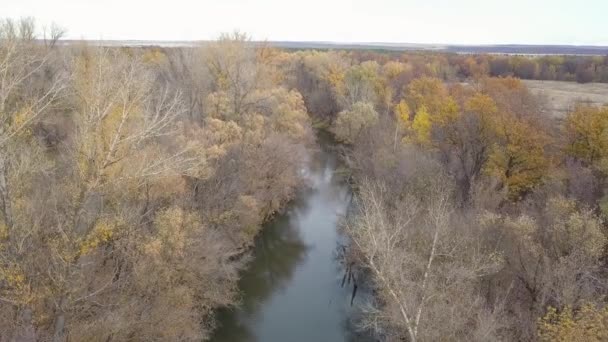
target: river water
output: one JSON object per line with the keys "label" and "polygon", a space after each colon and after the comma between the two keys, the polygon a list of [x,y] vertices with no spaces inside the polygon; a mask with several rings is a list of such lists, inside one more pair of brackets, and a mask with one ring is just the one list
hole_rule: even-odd
{"label": "river water", "polygon": [[337,228],[340,219],[346,212],[351,196],[349,188],[336,174],[338,164],[336,155],[330,151],[327,137],[320,136],[322,148],[311,158],[310,167],[305,171],[312,187],[303,191],[284,213],[267,224],[257,238],[252,261],[242,275],[239,286],[243,296],[241,306],[237,309],[220,311],[218,315],[219,327],[211,340],[222,342],[276,342],[296,341],[315,342],[363,341],[362,336],[355,336],[353,328],[349,322],[356,309],[357,301],[351,306],[352,286],[341,286],[344,271],[335,254],[343,238]]}

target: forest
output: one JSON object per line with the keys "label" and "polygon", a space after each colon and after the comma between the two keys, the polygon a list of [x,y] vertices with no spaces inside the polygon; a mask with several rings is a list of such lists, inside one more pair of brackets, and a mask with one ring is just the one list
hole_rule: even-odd
{"label": "forest", "polygon": [[355,196],[352,213],[343,219],[342,230],[351,240],[344,258],[371,287],[374,296],[357,325],[383,341],[608,341],[607,271],[608,167],[608,108],[577,102],[563,119],[547,115],[546,99],[532,94],[519,78],[608,83],[608,57],[547,56],[543,57],[349,51],[285,50],[252,43],[246,33],[231,33],[195,48],[115,47],[61,43],[62,30],[56,26],[41,33],[32,19],[4,20],[0,23],[0,341],[196,341],[209,339],[216,326],[215,310],[239,304],[238,273],[246,267],[253,242],[263,223],[282,211],[306,183],[300,171],[316,146],[315,130],[327,130],[335,136]]}
{"label": "forest", "polygon": [[433,52],[429,51],[402,53],[378,50],[351,50],[351,56],[358,61],[375,60],[383,64],[394,59],[406,59],[411,67],[411,72],[414,77],[432,75],[450,81],[484,77],[514,77],[522,79],[565,81],[583,83],[595,82],[608,83],[608,56],[545,55],[505,54],[481,54]]}

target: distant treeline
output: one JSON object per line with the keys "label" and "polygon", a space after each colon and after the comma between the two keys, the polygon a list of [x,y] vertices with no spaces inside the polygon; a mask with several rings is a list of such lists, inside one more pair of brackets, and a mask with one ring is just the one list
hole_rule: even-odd
{"label": "distant treeline", "polygon": [[[608,83],[608,56],[560,56],[554,55],[546,56],[504,55],[477,54],[471,55],[430,52],[407,52],[399,55],[398,60],[412,64],[412,73],[414,77],[426,74],[433,74],[446,80],[477,78],[486,76],[499,77],[515,76],[522,79],[568,81],[575,81],[581,83],[597,82]],[[351,51],[352,56],[360,61],[371,60],[386,60],[395,59],[395,53],[381,53],[377,51]]]}

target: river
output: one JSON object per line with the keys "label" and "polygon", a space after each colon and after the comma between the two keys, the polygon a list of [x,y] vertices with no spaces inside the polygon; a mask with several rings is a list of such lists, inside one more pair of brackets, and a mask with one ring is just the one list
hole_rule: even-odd
{"label": "river", "polygon": [[311,184],[310,188],[303,190],[285,212],[266,224],[256,240],[252,261],[242,275],[239,285],[242,295],[242,302],[239,308],[221,310],[218,315],[219,326],[211,340],[221,342],[257,341],[261,342],[310,341],[320,342],[361,341],[368,339],[356,335],[349,321],[356,309],[357,301],[351,306],[352,286],[341,286],[344,271],[336,256],[337,246],[343,239],[337,228],[340,219],[346,212],[351,196],[349,188],[336,174],[338,163],[336,154],[331,151],[329,139],[321,133],[320,138],[322,147],[311,159],[306,175]]}

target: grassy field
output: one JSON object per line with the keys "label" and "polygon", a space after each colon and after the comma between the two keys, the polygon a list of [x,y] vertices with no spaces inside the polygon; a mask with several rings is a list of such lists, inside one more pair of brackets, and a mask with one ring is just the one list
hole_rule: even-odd
{"label": "grassy field", "polygon": [[533,93],[546,97],[547,103],[547,109],[554,117],[562,117],[578,102],[583,101],[592,103],[597,105],[608,104],[608,84],[600,83],[593,83],[581,84],[574,82],[548,81],[524,80],[525,83]]}

